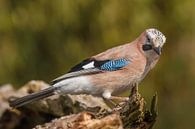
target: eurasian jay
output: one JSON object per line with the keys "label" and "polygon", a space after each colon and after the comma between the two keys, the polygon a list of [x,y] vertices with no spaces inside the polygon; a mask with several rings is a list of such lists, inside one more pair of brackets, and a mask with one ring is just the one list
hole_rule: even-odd
{"label": "eurasian jay", "polygon": [[133,42],[129,43],[109,49],[97,55],[91,57],[83,61],[79,64],[75,66],[66,74],[52,81],[52,86],[48,88],[44,89],[37,93],[33,93],[29,95],[19,98],[10,102],[10,107],[18,107],[43,98],[56,94],[62,94],[60,95],[69,94],[89,94],[102,97],[107,100],[121,98],[116,96],[127,90],[132,88],[135,83],[140,83],[146,75],[156,64],[160,57],[162,48],[166,40],[165,36],[161,32],[156,29],[147,29],[135,40]]}

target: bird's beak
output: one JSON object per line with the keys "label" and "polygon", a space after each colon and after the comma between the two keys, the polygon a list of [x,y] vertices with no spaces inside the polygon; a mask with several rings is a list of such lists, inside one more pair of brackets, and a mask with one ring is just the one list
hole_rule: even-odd
{"label": "bird's beak", "polygon": [[161,47],[155,47],[153,48],[155,52],[159,55],[161,55],[161,51],[162,51]]}

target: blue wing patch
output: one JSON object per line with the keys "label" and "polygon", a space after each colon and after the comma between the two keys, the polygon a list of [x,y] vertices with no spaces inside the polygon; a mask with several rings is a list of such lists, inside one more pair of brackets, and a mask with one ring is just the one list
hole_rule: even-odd
{"label": "blue wing patch", "polygon": [[98,73],[104,71],[115,71],[120,69],[128,65],[131,61],[126,59],[109,60],[103,60],[101,61],[89,58],[90,59],[87,59],[78,64],[72,68],[71,69],[68,73],[52,81],[52,85],[53,84],[57,83],[65,79],[79,76],[85,75]]}
{"label": "blue wing patch", "polygon": [[101,70],[112,71],[118,70],[126,66],[130,63],[130,61],[126,59],[120,59],[116,60],[111,60],[107,62],[100,66],[100,68]]}

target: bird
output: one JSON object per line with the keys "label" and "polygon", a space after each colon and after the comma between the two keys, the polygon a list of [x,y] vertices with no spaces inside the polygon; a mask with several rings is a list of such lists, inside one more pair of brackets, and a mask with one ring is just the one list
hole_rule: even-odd
{"label": "bird", "polygon": [[33,93],[23,97],[15,99],[10,102],[10,107],[17,108],[32,102],[51,96],[56,94],[63,95],[70,94],[74,95],[83,94],[88,94],[101,97],[107,100],[123,100],[123,97],[117,96],[126,91],[131,89],[135,84],[139,84],[153,67],[155,66],[159,59],[162,51],[162,48],[166,41],[166,38],[163,33],[158,30],[154,28],[150,28],[141,33],[134,41],[117,46],[107,50],[101,53],[91,57],[84,60],[80,63],[71,68],[67,73],[53,80],[51,86],[38,92]]}

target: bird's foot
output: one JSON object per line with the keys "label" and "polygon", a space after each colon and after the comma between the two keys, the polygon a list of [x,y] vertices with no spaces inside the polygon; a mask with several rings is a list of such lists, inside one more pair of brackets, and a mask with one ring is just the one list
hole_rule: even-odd
{"label": "bird's foot", "polygon": [[115,96],[111,96],[110,98],[111,102],[112,100],[119,101],[119,103],[115,103],[114,107],[113,108],[112,107],[113,111],[117,111],[123,107],[129,100],[129,97],[121,97]]}

